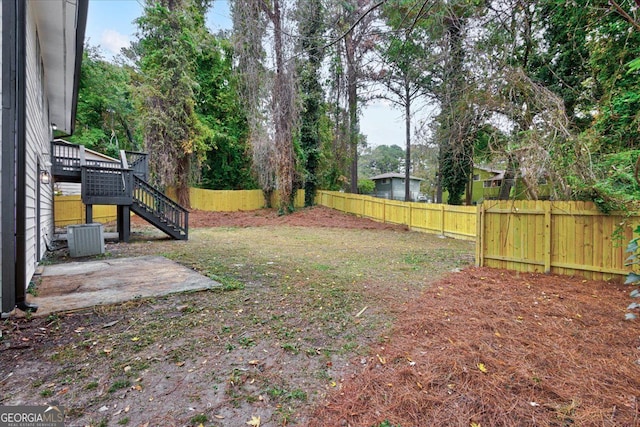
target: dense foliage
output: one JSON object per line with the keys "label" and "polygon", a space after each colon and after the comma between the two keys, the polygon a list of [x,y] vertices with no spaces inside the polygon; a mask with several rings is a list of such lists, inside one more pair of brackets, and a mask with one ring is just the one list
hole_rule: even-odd
{"label": "dense foliage", "polygon": [[[628,209],[640,198],[636,167],[640,146],[640,31],[635,3],[544,0],[441,1],[413,0],[310,0],[238,0],[231,2],[234,30],[213,36],[203,24],[209,0],[148,0],[140,20],[138,39],[128,51],[128,61],[107,62],[93,46],[86,49],[81,77],[75,141],[115,156],[118,149],[149,149],[156,182],[184,189],[193,184],[216,189],[263,188],[267,194],[280,189],[289,198],[295,188],[306,188],[310,205],[316,188],[356,190],[356,166],[361,178],[392,171],[420,175],[429,185],[447,190],[450,203],[464,203],[473,166],[482,162],[506,170],[500,198],[512,197],[514,183],[533,199],[542,197],[536,183],[549,182],[546,198],[593,200],[605,211]],[[404,112],[407,146],[367,148],[358,126],[361,106],[372,96],[385,97]],[[431,107],[420,111],[412,107],[418,101]]]}
{"label": "dense foliage", "polygon": [[119,150],[137,150],[141,148],[141,137],[136,131],[135,115],[131,93],[131,72],[130,68],[114,64],[105,60],[101,55],[98,48],[87,45],[84,50],[80,80],[75,133],[68,141],[84,145],[88,148],[117,158]]}

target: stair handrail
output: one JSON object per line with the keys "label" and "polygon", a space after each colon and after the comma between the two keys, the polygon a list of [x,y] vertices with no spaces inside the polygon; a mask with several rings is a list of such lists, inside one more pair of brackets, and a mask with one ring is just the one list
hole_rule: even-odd
{"label": "stair handrail", "polygon": [[178,230],[186,236],[188,236],[188,210],[183,207],[168,197],[150,184],[134,174],[133,177],[134,186],[133,193],[133,201],[152,212],[157,217],[165,221],[167,225]]}
{"label": "stair handrail", "polygon": [[134,170],[134,173],[140,177],[147,182],[148,176],[148,154],[144,152],[132,151],[125,151],[126,158],[128,162],[130,168]]}

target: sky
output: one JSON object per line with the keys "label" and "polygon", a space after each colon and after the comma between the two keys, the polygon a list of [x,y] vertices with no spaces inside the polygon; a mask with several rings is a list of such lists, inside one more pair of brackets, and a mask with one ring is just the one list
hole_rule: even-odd
{"label": "sky", "polygon": [[[120,49],[127,46],[135,37],[136,27],[133,21],[142,14],[143,0],[90,0],[89,5],[86,36],[92,46],[100,46],[105,57],[109,60],[119,53]],[[367,138],[368,144],[373,147],[380,145],[394,145],[405,146],[404,119],[401,111],[391,108],[381,101],[377,101],[363,108],[360,118],[360,130]],[[207,26],[213,32],[231,28],[231,20],[228,0],[214,0],[212,7],[207,16]]]}

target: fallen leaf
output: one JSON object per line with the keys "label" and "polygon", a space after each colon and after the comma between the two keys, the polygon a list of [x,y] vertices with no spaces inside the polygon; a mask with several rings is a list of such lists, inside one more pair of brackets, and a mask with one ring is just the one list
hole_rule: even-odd
{"label": "fallen leaf", "polygon": [[376,354],[377,357],[381,364],[386,364],[386,359],[378,354]]}
{"label": "fallen leaf", "polygon": [[368,306],[366,306],[360,310],[355,316],[356,317],[360,317],[368,308]]}
{"label": "fallen leaf", "polygon": [[246,424],[255,427],[260,427],[261,423],[261,420],[259,416],[252,416],[250,421],[246,422]]}
{"label": "fallen leaf", "polygon": [[480,427],[482,426],[478,423],[472,422],[470,423],[470,427]]}
{"label": "fallen leaf", "polygon": [[480,371],[484,373],[487,373],[488,371],[486,367],[483,363],[478,363],[477,366]]}
{"label": "fallen leaf", "polygon": [[131,338],[131,341],[135,342],[140,340],[140,338],[136,336],[136,337]]}
{"label": "fallen leaf", "polygon": [[103,352],[108,355],[109,354],[114,350],[111,348],[106,348],[102,350],[104,351]]}
{"label": "fallen leaf", "polygon": [[261,362],[259,360],[255,359],[254,360],[250,360],[248,363],[248,364],[253,365],[257,365]]}
{"label": "fallen leaf", "polygon": [[226,418],[224,416],[219,414],[215,414],[214,417],[218,419],[222,419]]}
{"label": "fallen leaf", "polygon": [[331,387],[336,387],[337,383],[335,381],[331,381],[330,383]]}
{"label": "fallen leaf", "polygon": [[118,320],[114,320],[116,321],[109,322],[103,325],[102,328],[107,328],[111,327],[115,325],[120,321]]}
{"label": "fallen leaf", "polygon": [[185,362],[183,361],[179,362],[178,361],[175,365],[179,367],[181,367],[185,365]]}

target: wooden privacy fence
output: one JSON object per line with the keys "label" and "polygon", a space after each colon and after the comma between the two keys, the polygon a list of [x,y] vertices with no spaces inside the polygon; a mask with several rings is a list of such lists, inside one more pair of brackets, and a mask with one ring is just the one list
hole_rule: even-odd
{"label": "wooden privacy fence", "polygon": [[454,206],[439,204],[404,202],[373,197],[339,192],[319,191],[317,195],[316,202],[321,205],[374,220],[388,223],[406,225],[414,230],[423,231],[466,240],[476,240],[477,232],[477,208],[473,206]]}
{"label": "wooden privacy fence", "polygon": [[576,275],[597,280],[623,280],[630,269],[624,265],[628,255],[625,251],[627,244],[633,237],[633,231],[640,223],[640,216],[618,214],[604,215],[590,202],[512,201],[486,201],[478,207],[401,202],[343,193],[320,191],[316,202],[322,205],[379,221],[406,225],[413,229],[476,241],[476,265],[526,272],[549,272],[564,275]]}
{"label": "wooden privacy fence", "polygon": [[[191,209],[220,212],[247,211],[262,209],[266,206],[262,190],[211,190],[195,188],[190,188]],[[55,226],[60,227],[75,224],[85,223],[85,208],[79,195],[75,196],[54,196],[54,214]],[[94,222],[108,222],[116,220],[116,207],[94,205],[93,218]],[[294,203],[297,208],[304,206],[304,190],[299,190],[296,195]],[[176,201],[175,192],[170,190],[167,195]],[[272,196],[272,206],[277,200],[277,195]]]}
{"label": "wooden privacy fence", "polygon": [[[640,216],[616,214],[604,216],[591,202],[509,201],[486,201],[480,206],[454,206],[435,204],[404,202],[331,191],[319,191],[316,198],[317,204],[377,221],[405,225],[411,229],[461,239],[476,241],[476,265],[526,272],[548,272],[566,275],[578,275],[592,279],[624,279],[629,268],[624,265],[627,255],[625,251],[627,243],[633,238],[633,231],[640,223]],[[209,211],[257,210],[264,207],[264,199],[261,190],[219,191],[191,188],[192,208]],[[84,223],[85,213],[80,196],[56,196],[54,206],[55,226]],[[107,222],[116,220],[116,206],[94,206],[94,221]],[[298,191],[295,202],[296,208],[304,205],[304,191]]]}
{"label": "wooden privacy fence", "polygon": [[[239,211],[248,211],[261,209],[265,207],[265,199],[262,190],[213,190],[194,188],[190,188],[191,207],[198,210],[226,212]],[[295,208],[304,207],[304,190],[299,190],[296,195],[294,202]],[[271,199],[272,206],[276,206],[277,196],[275,192]]]}
{"label": "wooden privacy fence", "polygon": [[[68,196],[54,196],[54,223],[56,227],[63,227],[68,225],[81,224],[86,223],[85,207],[82,202],[80,195],[72,195]],[[116,206],[93,205],[93,221],[104,223],[116,220],[117,216]]]}
{"label": "wooden privacy fence", "polygon": [[623,279],[630,269],[623,264],[628,256],[625,252],[627,244],[633,237],[633,231],[640,222],[640,216],[627,216],[620,214],[604,215],[590,202],[510,201],[485,201],[479,210],[478,234],[476,260],[478,265],[527,272],[548,272],[565,275],[577,275],[596,280]]}

